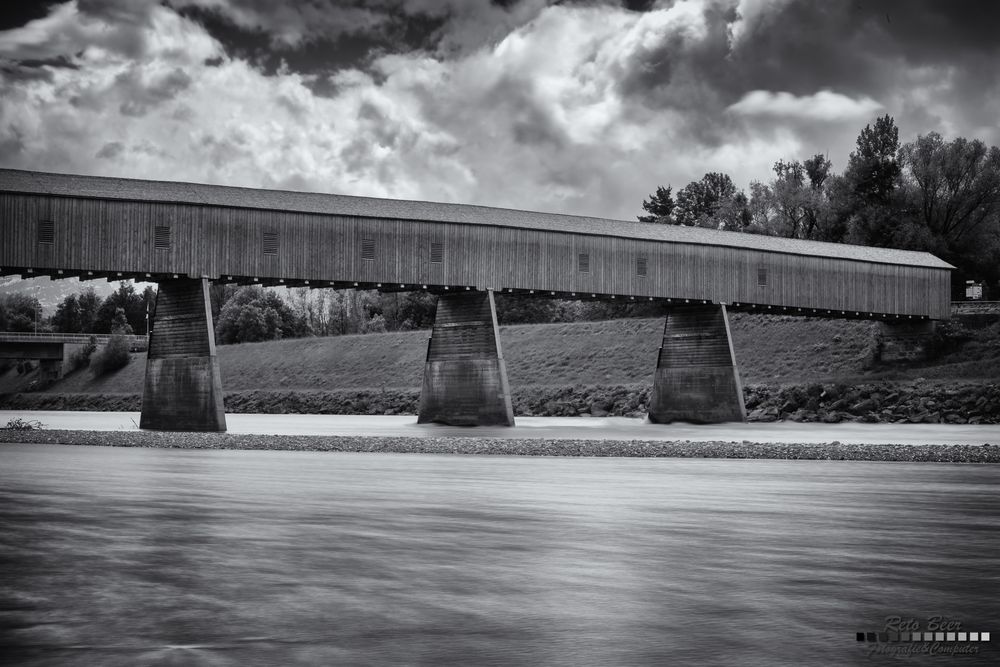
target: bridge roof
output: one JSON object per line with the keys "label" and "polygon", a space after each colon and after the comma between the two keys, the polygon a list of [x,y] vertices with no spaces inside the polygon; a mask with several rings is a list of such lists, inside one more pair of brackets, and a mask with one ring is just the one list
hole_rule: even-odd
{"label": "bridge roof", "polygon": [[653,241],[722,246],[809,256],[946,269],[955,267],[929,253],[794,239],[690,227],[469,205],[237,187],[176,182],[47,173],[0,168],[0,191],[47,195],[154,202],[179,203],[332,215],[485,225],[618,237]]}

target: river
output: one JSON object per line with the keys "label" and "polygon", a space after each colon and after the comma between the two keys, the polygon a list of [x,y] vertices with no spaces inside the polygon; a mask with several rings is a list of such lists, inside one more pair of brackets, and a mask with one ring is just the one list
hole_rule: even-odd
{"label": "river", "polygon": [[[835,441],[847,444],[964,445],[1000,444],[1000,424],[946,424],[838,423],[758,422],[697,425],[685,423],[653,424],[642,418],[616,417],[591,418],[575,417],[517,417],[515,427],[467,427],[417,423],[414,415],[383,416],[304,414],[226,414],[228,432],[236,434],[368,436],[379,437],[451,437],[580,439],[594,440],[705,441],[820,444]],[[41,411],[0,410],[0,426],[12,419],[38,420],[46,429],[113,431],[138,430],[140,412]]]}
{"label": "river", "polygon": [[[880,644],[856,641],[856,632],[882,632],[889,616],[927,628],[930,618],[943,617],[963,631],[1000,632],[1000,466],[823,461],[542,458],[258,451],[175,450],[0,444],[0,649],[9,665],[394,665],[833,665],[894,663],[890,656],[869,654]],[[977,654],[912,656],[907,664],[997,664],[1000,654],[992,641],[939,644],[977,649]]]}

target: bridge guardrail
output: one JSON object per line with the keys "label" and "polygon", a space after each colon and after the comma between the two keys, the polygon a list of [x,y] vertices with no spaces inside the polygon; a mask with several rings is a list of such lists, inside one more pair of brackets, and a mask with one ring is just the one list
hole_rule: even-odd
{"label": "bridge guardrail", "polygon": [[[93,338],[98,345],[106,345],[112,336],[108,334],[78,334],[43,332],[38,333],[30,332],[0,332],[0,343],[7,342],[50,342],[76,344],[86,344]],[[140,335],[126,335],[125,338],[131,351],[145,350],[148,345],[147,337]]]}
{"label": "bridge guardrail", "polygon": [[951,306],[952,312],[960,314],[979,313],[1000,313],[1000,301],[952,301]]}

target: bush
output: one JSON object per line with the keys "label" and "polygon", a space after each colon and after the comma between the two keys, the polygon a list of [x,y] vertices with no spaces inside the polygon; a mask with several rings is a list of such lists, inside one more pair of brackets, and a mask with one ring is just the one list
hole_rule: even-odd
{"label": "bush", "polygon": [[126,338],[122,335],[113,335],[106,346],[90,360],[90,368],[95,378],[120,369],[127,365],[130,360],[129,347]]}
{"label": "bush", "polygon": [[72,353],[70,357],[69,364],[71,372],[87,366],[90,364],[92,356],[97,347],[95,337],[91,336],[90,341],[82,348]]}
{"label": "bush", "polygon": [[8,421],[4,429],[9,430],[36,430],[43,428],[42,422],[35,420],[27,420],[19,418],[13,418]]}
{"label": "bush", "polygon": [[974,339],[974,334],[960,321],[955,319],[938,322],[935,327],[934,333],[925,344],[927,359],[932,360],[938,359],[946,354],[956,352],[966,343]]}

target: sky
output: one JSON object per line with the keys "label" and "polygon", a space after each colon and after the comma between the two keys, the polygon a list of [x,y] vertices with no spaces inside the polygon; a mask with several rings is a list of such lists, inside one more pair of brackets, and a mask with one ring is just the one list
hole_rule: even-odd
{"label": "sky", "polygon": [[712,170],[728,173],[739,187],[773,178],[772,163],[825,153],[842,172],[860,129],[884,113],[894,117],[903,142],[932,131],[1000,144],[1000,3],[959,0],[860,1],[720,0],[547,2],[543,0],[74,0],[67,2],[7,3],[0,16],[0,167],[463,203],[625,219],[641,214],[641,201],[662,184],[678,188]]}

